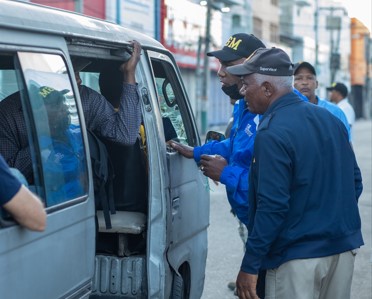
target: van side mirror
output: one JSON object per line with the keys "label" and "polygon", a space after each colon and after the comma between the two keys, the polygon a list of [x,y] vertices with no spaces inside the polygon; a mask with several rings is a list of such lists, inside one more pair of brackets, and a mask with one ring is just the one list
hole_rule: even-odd
{"label": "van side mirror", "polygon": [[205,142],[206,143],[216,140],[214,141],[222,141],[226,139],[225,135],[219,132],[215,131],[208,131],[206,135]]}

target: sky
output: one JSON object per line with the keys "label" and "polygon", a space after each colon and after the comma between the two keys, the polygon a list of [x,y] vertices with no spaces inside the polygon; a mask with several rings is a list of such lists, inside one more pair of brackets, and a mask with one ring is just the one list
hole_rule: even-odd
{"label": "sky", "polygon": [[359,19],[369,30],[372,35],[372,17],[371,19],[372,11],[372,1],[370,0],[344,0],[345,5],[348,11],[349,17],[354,17]]}

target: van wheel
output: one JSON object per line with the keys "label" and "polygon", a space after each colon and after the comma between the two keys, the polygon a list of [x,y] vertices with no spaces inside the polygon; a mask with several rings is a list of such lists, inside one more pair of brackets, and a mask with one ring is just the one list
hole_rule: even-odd
{"label": "van wheel", "polygon": [[184,283],[182,276],[175,274],[173,277],[172,291],[171,298],[169,299],[184,299],[185,288]]}

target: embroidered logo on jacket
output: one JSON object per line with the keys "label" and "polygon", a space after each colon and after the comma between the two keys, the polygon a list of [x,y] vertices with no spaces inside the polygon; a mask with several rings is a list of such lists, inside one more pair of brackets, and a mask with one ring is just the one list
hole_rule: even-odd
{"label": "embroidered logo on jacket", "polygon": [[250,138],[253,134],[253,132],[251,131],[252,125],[251,124],[247,124],[247,125],[244,131],[245,131],[245,132]]}

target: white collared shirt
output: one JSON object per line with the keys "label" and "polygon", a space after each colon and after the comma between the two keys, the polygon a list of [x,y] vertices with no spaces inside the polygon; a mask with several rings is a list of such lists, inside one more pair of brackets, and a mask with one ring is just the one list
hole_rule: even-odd
{"label": "white collared shirt", "polygon": [[340,108],[341,108],[345,115],[347,119],[350,126],[351,128],[355,121],[355,114],[354,110],[352,106],[349,102],[347,98],[346,98],[342,100],[336,105]]}

